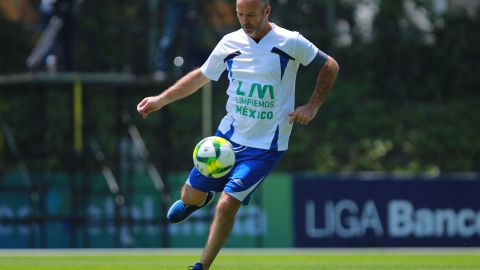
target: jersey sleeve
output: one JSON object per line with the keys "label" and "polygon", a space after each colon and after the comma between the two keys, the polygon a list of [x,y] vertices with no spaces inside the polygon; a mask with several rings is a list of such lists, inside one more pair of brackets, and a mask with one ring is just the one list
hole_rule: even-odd
{"label": "jersey sleeve", "polygon": [[212,52],[204,64],[202,65],[200,69],[204,76],[211,80],[218,81],[218,80],[223,72],[226,68],[226,63],[223,61],[225,56],[224,48],[223,44],[224,42],[223,38],[217,45]]}
{"label": "jersey sleeve", "polygon": [[298,62],[305,66],[311,63],[312,61],[318,54],[327,56],[326,55],[326,54],[320,50],[311,42],[300,34],[298,34],[296,48],[296,58]]}

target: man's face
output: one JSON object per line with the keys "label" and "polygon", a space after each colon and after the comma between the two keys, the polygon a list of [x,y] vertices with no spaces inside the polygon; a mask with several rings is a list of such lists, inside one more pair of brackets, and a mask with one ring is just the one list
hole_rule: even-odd
{"label": "man's face", "polygon": [[270,5],[264,6],[263,5],[261,0],[237,0],[236,7],[237,16],[242,28],[246,34],[253,38],[257,38],[259,34],[262,34],[262,31],[268,22],[268,17],[270,13]]}

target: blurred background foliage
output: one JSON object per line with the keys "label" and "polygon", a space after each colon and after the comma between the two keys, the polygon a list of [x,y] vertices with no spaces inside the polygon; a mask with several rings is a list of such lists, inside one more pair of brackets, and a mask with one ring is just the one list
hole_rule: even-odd
{"label": "blurred background foliage", "polygon": [[[448,9],[442,12],[436,11],[432,1],[368,1],[272,0],[273,12],[271,20],[279,25],[302,33],[320,48],[336,59],[341,69],[336,85],[314,121],[308,126],[295,126],[287,153],[277,170],[322,172],[386,171],[429,172],[476,171],[480,166],[480,58],[480,14],[478,10]],[[201,95],[197,93],[189,98],[178,102],[144,120],[137,116],[135,106],[144,96],[160,93],[170,81],[164,84],[141,84],[121,92],[103,91],[102,86],[96,86],[85,92],[86,116],[85,131],[100,141],[110,159],[121,160],[122,132],[118,127],[118,116],[124,108],[130,113],[143,136],[154,160],[163,169],[184,171],[191,168],[191,149],[201,137]],[[151,74],[151,10],[148,1],[91,1],[85,0],[76,16],[74,55],[76,72],[131,72],[137,75]],[[40,168],[61,169],[66,166],[64,161],[71,153],[71,93],[58,86],[47,87],[40,97],[34,88],[23,86],[0,86],[0,113],[10,123],[25,156],[42,159],[37,163]],[[0,72],[4,74],[26,72],[25,61],[39,36],[38,18],[30,23],[20,20],[12,20],[0,12]],[[198,22],[201,26],[200,39],[195,45],[208,54],[225,32],[236,29],[237,25],[217,25],[212,14],[216,1],[203,1]],[[307,101],[313,89],[317,71],[308,67],[301,67],[297,81],[297,105]],[[214,120],[215,126],[224,114],[226,80],[224,76],[219,82],[213,84],[214,98]],[[360,6],[372,12],[370,29],[364,30],[358,21]],[[158,16],[154,23],[156,42],[161,35],[164,2],[160,1],[157,8]],[[188,25],[181,29],[176,54],[189,50],[195,44],[182,44],[182,35],[188,35]],[[4,140],[0,144],[1,159],[12,159]],[[419,26],[408,7],[420,13],[426,27]],[[174,79],[189,70],[173,71]],[[31,0],[30,5],[35,8],[39,1]],[[231,3],[230,16],[234,15],[234,7]]]}

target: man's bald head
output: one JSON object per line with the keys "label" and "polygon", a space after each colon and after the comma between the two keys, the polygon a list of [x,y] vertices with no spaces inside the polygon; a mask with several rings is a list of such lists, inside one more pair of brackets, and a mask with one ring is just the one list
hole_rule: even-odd
{"label": "man's bald head", "polygon": [[236,1],[238,5],[238,2],[258,2],[260,3],[262,7],[267,7],[265,6],[270,5],[270,0],[238,0]]}

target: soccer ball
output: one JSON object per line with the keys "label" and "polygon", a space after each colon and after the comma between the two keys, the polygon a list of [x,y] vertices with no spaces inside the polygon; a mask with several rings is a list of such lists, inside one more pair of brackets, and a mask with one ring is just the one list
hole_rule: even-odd
{"label": "soccer ball", "polygon": [[193,161],[194,165],[199,172],[204,175],[211,178],[219,178],[229,173],[233,167],[235,162],[235,154],[229,141],[223,138],[215,136],[211,136],[203,139],[195,146],[193,153]]}

